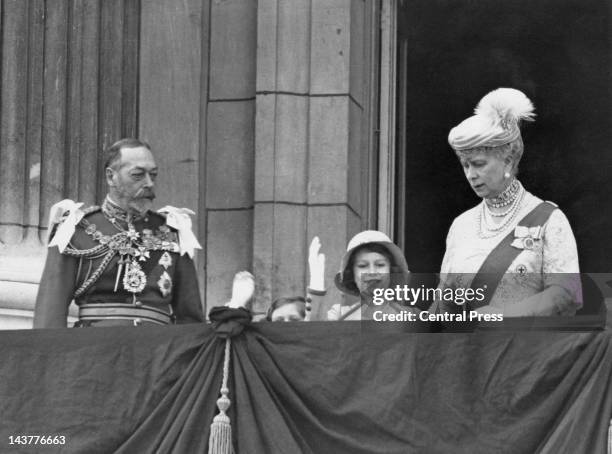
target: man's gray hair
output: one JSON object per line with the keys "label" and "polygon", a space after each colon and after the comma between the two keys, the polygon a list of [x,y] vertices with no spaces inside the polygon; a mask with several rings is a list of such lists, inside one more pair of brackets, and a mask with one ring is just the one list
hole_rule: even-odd
{"label": "man's gray hair", "polygon": [[114,143],[106,150],[105,155],[106,159],[105,160],[104,168],[110,168],[120,160],[120,155],[121,149],[126,148],[133,148],[142,147],[146,148],[151,152],[151,148],[148,143],[135,138],[124,138]]}

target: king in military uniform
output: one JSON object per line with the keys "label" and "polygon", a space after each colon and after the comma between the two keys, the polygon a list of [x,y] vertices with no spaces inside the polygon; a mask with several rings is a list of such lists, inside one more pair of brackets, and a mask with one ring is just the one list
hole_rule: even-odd
{"label": "king in military uniform", "polygon": [[101,206],[81,209],[82,205],[67,199],[53,206],[50,215],[50,240],[47,258],[37,295],[34,322],[34,328],[67,327],[68,305],[73,299],[79,308],[79,320],[74,326],[103,326],[202,322],[204,320],[195,268],[192,260],[194,249],[200,246],[191,229],[190,210],[165,207],[157,212],[150,210],[155,195],[154,188],[158,170],[149,145],[137,139],[123,139],[112,145],[107,152],[105,173],[109,191]]}

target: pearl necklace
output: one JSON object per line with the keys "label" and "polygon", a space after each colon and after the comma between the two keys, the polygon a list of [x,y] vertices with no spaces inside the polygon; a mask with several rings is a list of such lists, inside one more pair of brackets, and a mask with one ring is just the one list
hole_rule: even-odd
{"label": "pearl necklace", "polygon": [[490,199],[485,199],[486,204],[490,207],[495,208],[502,208],[506,206],[510,205],[514,202],[520,191],[522,185],[520,183],[516,178],[513,178],[511,182],[506,189],[497,196]]}
{"label": "pearl necklace", "polygon": [[514,206],[514,204],[510,206],[507,210],[499,213],[493,212],[487,203],[486,204],[485,202],[484,207],[488,215],[492,217],[504,217],[509,214],[512,210]]}
{"label": "pearl necklace", "polygon": [[479,238],[484,239],[492,238],[498,235],[508,227],[515,219],[519,211],[520,206],[524,196],[525,191],[521,184],[519,192],[512,203],[510,209],[503,213],[503,216],[507,216],[506,220],[497,226],[490,226],[486,219],[488,208],[485,201],[482,202],[482,206],[480,210],[478,210],[478,217],[477,221],[478,225],[478,234]]}

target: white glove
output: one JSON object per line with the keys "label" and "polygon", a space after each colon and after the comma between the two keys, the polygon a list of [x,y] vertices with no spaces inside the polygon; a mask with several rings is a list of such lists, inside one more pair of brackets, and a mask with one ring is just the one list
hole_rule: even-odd
{"label": "white glove", "polygon": [[246,307],[249,301],[253,298],[255,287],[254,277],[249,271],[240,271],[234,276],[232,290],[232,294],[230,302],[226,304],[228,307],[235,308]]}
{"label": "white glove", "polygon": [[321,244],[318,236],[315,236],[312,241],[309,248],[309,255],[308,259],[310,276],[310,281],[309,288],[316,291],[325,291],[325,254],[319,252],[321,248]]}

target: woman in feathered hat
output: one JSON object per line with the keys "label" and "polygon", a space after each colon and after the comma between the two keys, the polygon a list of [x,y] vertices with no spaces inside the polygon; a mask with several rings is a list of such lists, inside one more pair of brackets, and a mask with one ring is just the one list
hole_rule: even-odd
{"label": "woman in feathered hat", "polygon": [[[519,127],[522,120],[533,121],[534,115],[532,103],[521,91],[509,88],[499,88],[486,95],[475,108],[475,114],[451,130],[448,139],[462,166],[469,185],[482,201],[476,206],[457,217],[451,225],[447,238],[447,246],[441,269],[441,288],[481,288],[483,299],[470,302],[470,308],[485,313],[499,313],[505,316],[573,315],[582,303],[582,299],[576,243],[566,215],[552,203],[543,201],[526,190],[517,178],[518,166],[523,153],[523,143]],[[445,310],[458,309],[454,303],[443,303]]]}
{"label": "woman in feathered hat", "polygon": [[[393,298],[384,298],[382,294],[385,289],[401,288],[408,284],[409,274],[408,266],[401,250],[383,232],[369,230],[358,233],[348,243],[347,250],[341,260],[340,270],[335,277],[335,286],[347,296],[359,297],[359,301],[351,305],[334,304],[327,314],[328,320],[352,320],[373,319],[381,322],[384,314],[397,314],[405,311],[418,313],[420,311],[406,300],[400,302]],[[325,287],[323,282],[325,255],[319,253],[321,245],[319,240],[316,236],[310,245],[309,262],[311,281],[309,288],[309,296],[313,298],[324,293],[319,291]]]}

